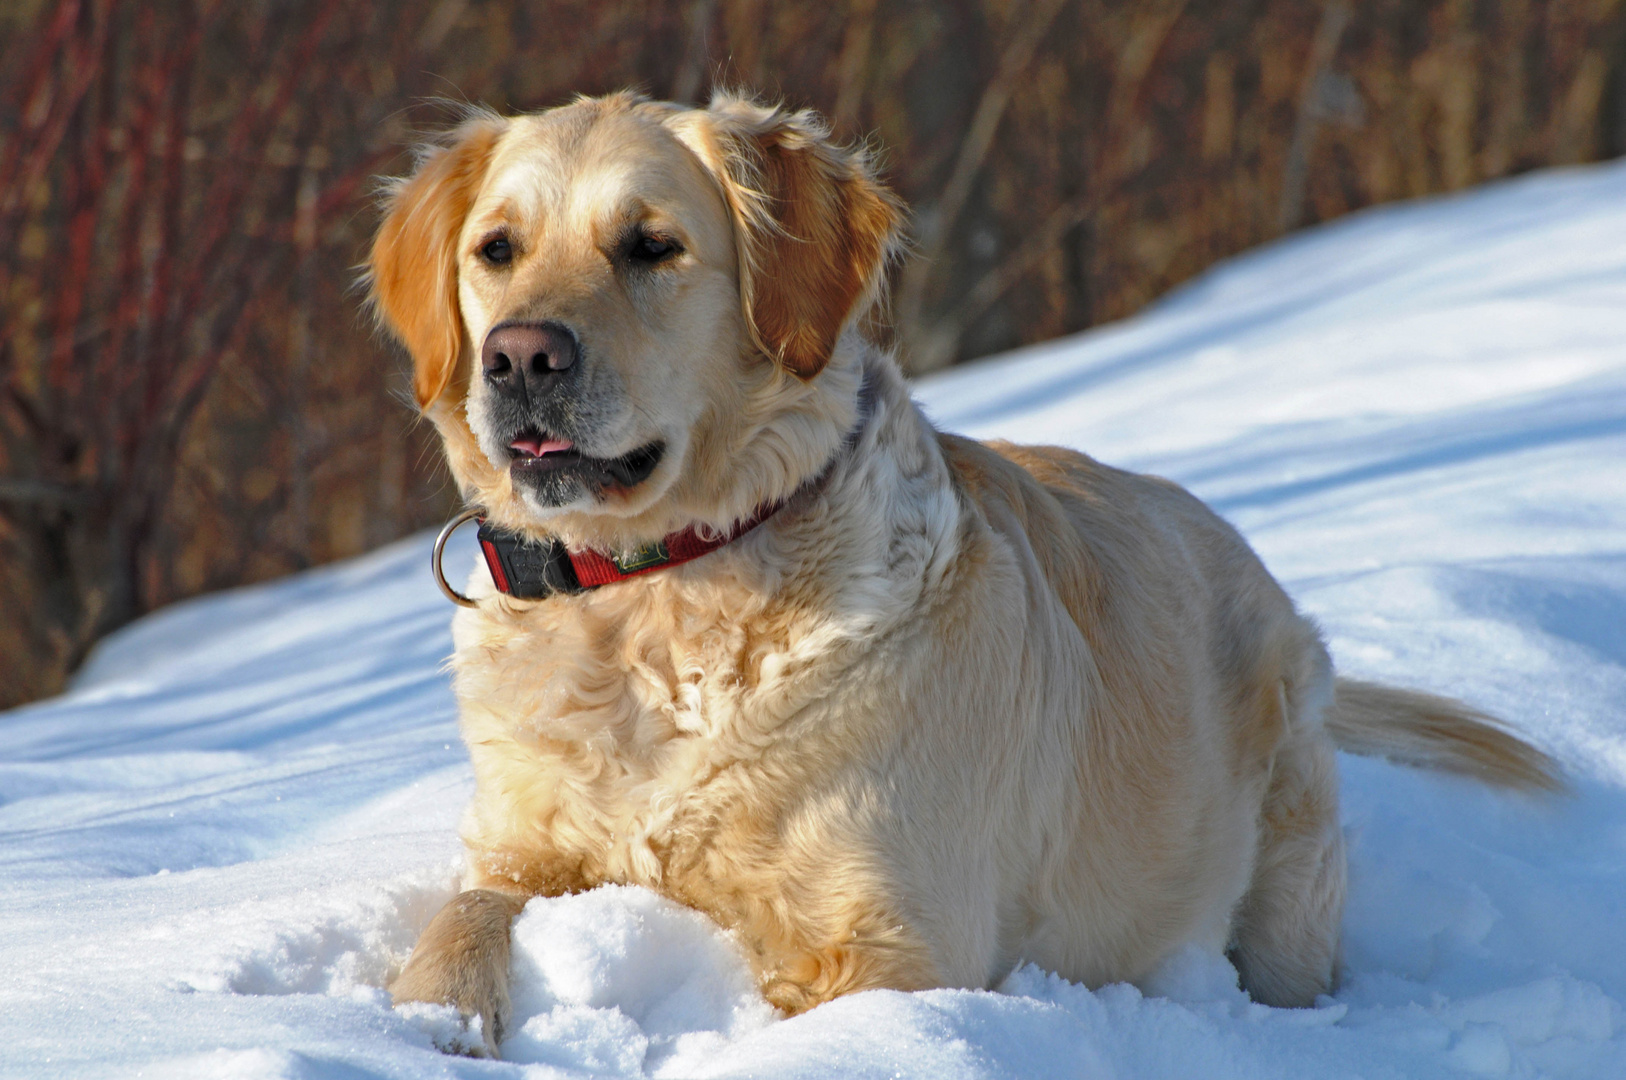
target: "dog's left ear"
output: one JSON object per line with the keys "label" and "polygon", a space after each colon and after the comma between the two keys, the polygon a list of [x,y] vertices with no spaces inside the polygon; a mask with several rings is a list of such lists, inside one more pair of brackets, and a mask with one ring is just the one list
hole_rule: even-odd
{"label": "dog's left ear", "polygon": [[451,383],[464,348],[464,331],[458,299],[457,245],[462,226],[482,181],[495,144],[505,125],[499,118],[481,113],[447,134],[443,145],[430,146],[413,175],[399,182],[387,195],[385,216],[375,239],[366,268],[370,297],[382,323],[400,340],[414,359],[414,397],[426,413]]}
{"label": "dog's left ear", "polygon": [[706,110],[675,113],[667,123],[717,177],[734,218],[743,312],[759,347],[803,380],[815,377],[828,362],[841,330],[874,302],[882,288],[886,264],[898,246],[903,213],[900,201],[875,178],[869,156],[860,149],[839,147],[831,141],[828,127],[816,113],[764,106],[738,96],[719,92]]}

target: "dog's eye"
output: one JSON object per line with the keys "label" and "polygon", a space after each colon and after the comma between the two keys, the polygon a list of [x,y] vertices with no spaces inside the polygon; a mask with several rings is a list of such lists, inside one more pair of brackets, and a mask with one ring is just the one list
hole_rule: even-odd
{"label": "dog's eye", "polygon": [[496,265],[503,265],[509,263],[512,258],[512,249],[509,240],[504,237],[497,237],[486,244],[480,249],[480,253],[487,262]]}
{"label": "dog's eye", "polygon": [[628,255],[633,261],[648,264],[660,263],[672,257],[681,250],[675,243],[665,239],[640,232],[633,237],[628,250]]}

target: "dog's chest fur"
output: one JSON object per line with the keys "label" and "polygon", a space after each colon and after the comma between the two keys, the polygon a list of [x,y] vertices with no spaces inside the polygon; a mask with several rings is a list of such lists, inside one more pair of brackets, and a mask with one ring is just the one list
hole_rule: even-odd
{"label": "dog's chest fur", "polygon": [[[865,475],[835,475],[812,507],[800,507],[697,563],[583,595],[531,604],[496,598],[457,618],[455,667],[463,733],[473,760],[478,788],[464,830],[479,872],[555,891],[612,881],[682,889],[673,868],[694,864],[714,833],[772,833],[776,787],[796,789],[806,768],[830,769],[832,756],[864,752],[851,720],[863,704],[850,699],[884,674],[890,650],[950,561],[957,507],[939,482],[892,454],[855,455]],[[838,522],[876,520],[878,516],[831,505],[858,499],[896,498],[916,484],[934,483],[937,494],[916,504],[888,536],[848,536]],[[841,746],[821,749],[820,720],[836,709],[844,716]],[[811,563],[824,562],[824,573],[797,573]],[[747,765],[751,783],[733,782]],[[886,441],[890,423],[871,437]],[[533,877],[561,873],[558,882]]]}
{"label": "dog's chest fur", "polygon": [[707,612],[670,594],[688,591],[642,583],[581,600],[555,601],[558,611],[536,606],[512,616],[481,619],[475,643],[460,646],[456,665],[464,736],[473,754],[478,790],[465,833],[475,851],[499,851],[512,865],[492,866],[501,875],[516,876],[543,862],[578,866],[587,885],[603,880],[658,884],[673,828],[711,776],[754,752],[770,725],[753,703],[767,686],[782,691],[795,640],[809,630],[738,591]]}

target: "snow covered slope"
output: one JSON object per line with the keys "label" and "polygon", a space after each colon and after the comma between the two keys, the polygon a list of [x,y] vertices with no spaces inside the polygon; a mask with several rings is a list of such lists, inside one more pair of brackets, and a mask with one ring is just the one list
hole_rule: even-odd
{"label": "snow covered slope", "polygon": [[1575,798],[1544,805],[1368,760],[1343,760],[1352,868],[1343,989],[1313,1010],[1279,1011],[1248,1004],[1227,965],[1195,955],[1171,966],[1154,996],[1121,985],[1089,990],[1024,967],[995,992],[866,993],[782,1022],[759,1000],[728,940],[699,917],[639,890],[609,889],[532,904],[516,924],[516,1024],[502,1064],[443,1056],[444,1015],[393,1013],[380,987],[456,882],[458,817],[471,785],[443,673],[450,610],[429,582],[425,536],[297,579],[175,606],[109,640],[68,696],[0,716],[0,1075],[355,1078],[372,1076],[1283,1077],[1626,1077],[1626,165],[1530,177],[1463,196],[1362,214],[1226,264],[1137,320],[953,372],[918,387],[940,424],[982,436],[1060,442],[1186,483],[1239,526],[1305,609],[1319,618],[1344,672],[1456,694],[1508,718],[1563,758],[1576,780]]}

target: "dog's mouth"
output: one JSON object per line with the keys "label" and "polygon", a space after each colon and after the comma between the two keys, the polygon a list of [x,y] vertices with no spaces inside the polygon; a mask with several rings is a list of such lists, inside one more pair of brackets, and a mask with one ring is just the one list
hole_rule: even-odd
{"label": "dog's mouth", "polygon": [[530,429],[520,433],[510,441],[508,449],[511,461],[528,469],[552,470],[578,462],[584,457],[569,439],[550,436],[535,429]]}
{"label": "dog's mouth", "polygon": [[510,472],[514,481],[542,482],[546,487],[558,486],[551,481],[573,480],[598,491],[611,486],[631,488],[648,478],[659,464],[664,452],[664,443],[655,442],[615,458],[595,457],[581,452],[570,439],[529,427],[509,440]]}

